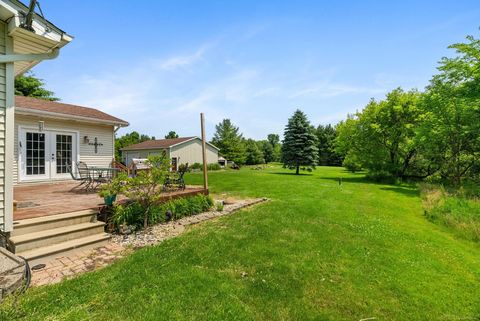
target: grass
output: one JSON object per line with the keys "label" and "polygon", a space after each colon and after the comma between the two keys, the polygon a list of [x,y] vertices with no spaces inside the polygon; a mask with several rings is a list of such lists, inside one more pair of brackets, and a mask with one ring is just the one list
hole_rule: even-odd
{"label": "grass", "polygon": [[478,242],[480,242],[480,201],[477,194],[471,195],[469,190],[465,191],[463,188],[457,189],[452,189],[448,190],[441,186],[428,184],[422,184],[421,189],[422,199],[426,217],[433,222],[445,226],[455,233],[459,237]]}
{"label": "grass", "polygon": [[[1,308],[0,316],[7,320],[291,320],[357,320],[374,317],[378,320],[480,320],[480,246],[476,243],[456,237],[445,228],[429,221],[424,217],[420,195],[416,188],[408,185],[390,185],[370,183],[362,174],[350,174],[339,168],[322,167],[307,175],[295,176],[277,166],[264,170],[221,171],[210,174],[209,180],[212,192],[245,197],[269,197],[273,201],[192,228],[180,237],[166,241],[157,246],[143,249],[104,269],[56,285],[32,289],[15,304],[7,303]],[[190,174],[187,183],[201,183],[201,174]],[[343,177],[340,187],[338,177]]]}

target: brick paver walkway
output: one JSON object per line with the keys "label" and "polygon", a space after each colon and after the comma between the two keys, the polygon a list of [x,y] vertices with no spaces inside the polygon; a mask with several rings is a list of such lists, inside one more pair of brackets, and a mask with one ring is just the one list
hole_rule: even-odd
{"label": "brick paver walkway", "polygon": [[45,268],[37,271],[32,271],[32,279],[31,286],[38,286],[48,284],[58,283],[65,278],[78,274],[94,270],[98,268],[103,267],[111,263],[115,260],[125,255],[126,251],[124,247],[111,241],[110,243],[102,247],[91,250],[78,250],[67,256],[60,256],[53,259],[46,264]]}

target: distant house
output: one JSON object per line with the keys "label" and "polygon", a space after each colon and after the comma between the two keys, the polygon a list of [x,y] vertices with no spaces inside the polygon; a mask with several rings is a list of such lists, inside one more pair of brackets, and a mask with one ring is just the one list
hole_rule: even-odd
{"label": "distant house", "polygon": [[105,113],[97,109],[21,96],[15,96],[15,102],[13,183],[18,184],[23,182],[48,181],[71,179],[68,165],[75,167],[75,162],[82,161],[89,166],[108,167],[114,158],[114,148],[115,132],[118,128],[128,126],[128,122]]}
{"label": "distant house", "polygon": [[[182,138],[151,140],[128,146],[122,149],[122,159],[128,167],[134,158],[146,158],[150,155],[157,155],[165,152],[172,161],[172,168],[177,171],[179,164],[184,164],[203,163],[201,138],[197,137],[182,137]],[[218,153],[219,149],[215,146],[209,143],[206,144],[207,163],[218,163],[219,158]]]}

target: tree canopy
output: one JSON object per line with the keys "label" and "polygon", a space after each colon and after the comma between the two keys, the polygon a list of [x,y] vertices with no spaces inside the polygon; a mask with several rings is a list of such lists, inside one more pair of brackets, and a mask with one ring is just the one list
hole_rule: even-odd
{"label": "tree canopy", "polygon": [[239,131],[238,127],[234,126],[230,119],[225,119],[215,126],[216,130],[211,143],[216,146],[220,149],[220,154],[228,160],[240,165],[245,164],[246,159],[245,150],[246,152],[243,136]]}
{"label": "tree canopy", "polygon": [[150,140],[154,140],[155,138],[154,136],[150,136],[133,131],[117,138],[116,137],[115,144],[115,159],[119,161],[121,161],[122,160],[121,155],[121,149],[128,146],[146,141]]}
{"label": "tree canopy", "polygon": [[169,132],[166,136],[165,134],[165,139],[170,139],[177,138],[180,136],[174,131],[169,131]]}
{"label": "tree canopy", "polygon": [[326,125],[327,126],[320,125],[317,127],[316,132],[318,143],[319,156],[318,165],[325,166],[342,166],[343,157],[335,151],[335,140],[337,136],[337,132],[335,127],[330,124]]}
{"label": "tree canopy", "polygon": [[245,163],[248,165],[254,165],[261,164],[265,163],[264,155],[259,145],[262,145],[261,142],[256,142],[255,140],[251,139],[247,139],[245,142],[246,150],[246,154]]}
{"label": "tree canopy", "polygon": [[15,78],[15,95],[39,98],[51,101],[57,101],[61,99],[55,97],[54,93],[44,88],[45,84],[43,80],[38,78],[32,73],[27,73],[26,75],[22,75]]}
{"label": "tree canopy", "polygon": [[300,110],[296,110],[292,117],[289,119],[285,129],[282,150],[282,160],[285,167],[296,170],[297,176],[301,167],[305,167],[310,170],[317,165],[318,157],[317,139],[313,128],[308,120],[306,115]]}
{"label": "tree canopy", "polygon": [[480,40],[468,35],[466,42],[452,45],[448,48],[455,49],[457,56],[442,59],[438,67],[439,73],[433,76],[425,91],[421,93],[415,90],[405,91],[398,88],[389,93],[384,100],[378,101],[373,100],[361,111],[351,115],[337,126],[338,135],[335,141],[337,152],[345,156],[344,166],[351,169],[365,168],[371,174],[383,176],[387,175],[400,178],[407,177],[423,178],[431,176],[458,184],[465,178],[479,178],[480,168]]}

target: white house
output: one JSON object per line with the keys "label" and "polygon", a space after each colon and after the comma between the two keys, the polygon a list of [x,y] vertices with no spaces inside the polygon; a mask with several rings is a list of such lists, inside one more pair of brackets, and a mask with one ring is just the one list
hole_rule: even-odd
{"label": "white house", "polygon": [[71,178],[67,165],[71,166],[79,161],[83,161],[89,166],[108,167],[114,158],[115,132],[121,127],[128,126],[128,122],[105,113],[97,109],[27,97],[15,96],[15,125],[13,175],[13,183],[18,184],[25,182],[62,180]]}
{"label": "white house", "polygon": [[0,0],[0,231],[7,232],[13,230],[13,198],[14,164],[14,141],[15,137],[14,114],[14,78],[30,69],[41,61],[47,59],[52,59],[58,56],[60,49],[72,40],[71,36],[48,21],[33,12],[26,6],[19,1],[13,0]]}
{"label": "white house", "polygon": [[[151,140],[128,146],[122,149],[122,157],[126,165],[129,166],[133,158],[146,158],[150,155],[157,155],[161,153],[166,153],[171,160],[173,169],[177,170],[179,164],[203,163],[202,152],[202,140],[198,137],[182,137],[182,138]],[[218,155],[219,149],[207,141],[206,146],[207,163],[218,163],[219,156]]]}

